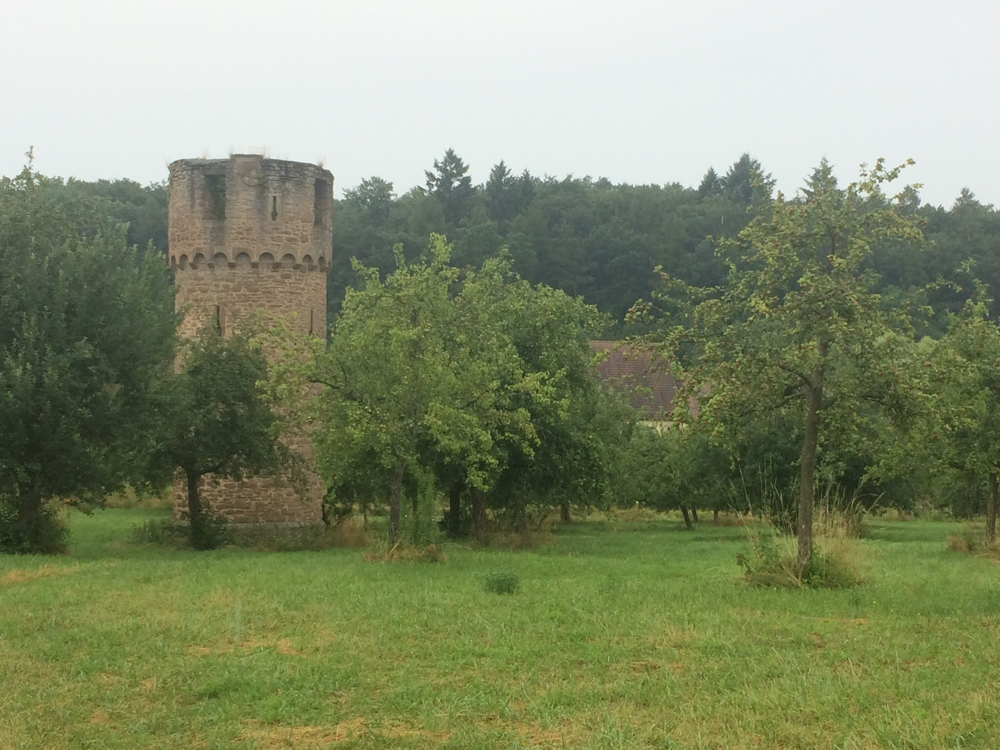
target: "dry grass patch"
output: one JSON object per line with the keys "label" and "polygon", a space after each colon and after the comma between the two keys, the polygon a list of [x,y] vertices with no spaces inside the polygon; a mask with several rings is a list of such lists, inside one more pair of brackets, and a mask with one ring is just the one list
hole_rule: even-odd
{"label": "dry grass patch", "polygon": [[304,658],[308,656],[307,652],[293,643],[289,638],[261,638],[251,637],[239,643],[225,643],[212,646],[189,645],[186,650],[191,656],[206,656],[228,654],[266,649],[273,650],[284,655]]}
{"label": "dry grass patch", "polygon": [[73,566],[63,567],[50,565],[46,565],[38,568],[30,569],[12,569],[0,574],[0,586],[27,583],[32,581],[69,575],[78,571],[80,566]]}
{"label": "dry grass patch", "polygon": [[367,734],[366,720],[361,716],[332,726],[295,726],[287,727],[261,726],[255,721],[247,721],[249,725],[240,732],[239,739],[253,741],[266,750],[276,750],[286,748],[305,749],[320,748],[361,738]]}
{"label": "dry grass patch", "polygon": [[334,547],[345,548],[360,548],[369,546],[373,541],[364,520],[356,517],[348,517],[331,527],[328,532],[329,539]]}
{"label": "dry grass patch", "polygon": [[712,525],[718,527],[729,527],[744,526],[747,522],[747,518],[739,514],[725,513],[721,513],[717,516],[713,516]]}
{"label": "dry grass patch", "polygon": [[663,520],[665,516],[661,513],[650,508],[637,505],[633,507],[621,509],[612,509],[608,511],[608,515],[614,520],[626,523],[638,523],[657,520]]}
{"label": "dry grass patch", "polygon": [[447,555],[434,544],[430,544],[425,547],[407,545],[397,541],[394,545],[381,544],[363,554],[363,559],[367,562],[392,562],[403,561],[441,563],[447,562]]}

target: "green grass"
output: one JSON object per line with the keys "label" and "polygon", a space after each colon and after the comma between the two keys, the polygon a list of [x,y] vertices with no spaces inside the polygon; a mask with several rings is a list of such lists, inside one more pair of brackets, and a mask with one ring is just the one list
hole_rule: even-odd
{"label": "green grass", "polygon": [[[743,530],[705,525],[688,534],[674,521],[636,523],[588,522],[557,529],[553,543],[531,552],[506,553],[446,545],[448,564],[364,562],[360,549],[273,554],[232,549],[200,553],[127,545],[130,525],[161,516],[164,511],[134,508],[73,517],[70,554],[58,558],[0,557],[0,748],[524,748],[535,747],[624,748],[1000,748],[1000,567],[985,559],[945,551],[944,541],[960,524],[875,521],[862,544],[869,559],[865,586],[846,591],[753,589],[740,582],[734,556],[747,548]],[[521,588],[511,596],[485,592],[483,580],[497,569],[518,576]]]}

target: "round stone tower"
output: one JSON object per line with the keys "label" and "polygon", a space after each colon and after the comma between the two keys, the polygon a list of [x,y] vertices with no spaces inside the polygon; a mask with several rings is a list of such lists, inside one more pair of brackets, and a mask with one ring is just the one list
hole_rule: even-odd
{"label": "round stone tower", "polygon": [[[295,333],[326,336],[326,286],[332,242],[333,177],[329,171],[310,164],[263,158],[259,155],[235,155],[227,159],[191,159],[175,161],[169,166],[169,265],[174,272],[177,309],[186,312],[179,331],[182,336],[194,336],[206,324],[216,325],[224,336],[239,328],[240,320],[255,312],[265,319],[281,317],[290,321]],[[322,522],[322,486],[316,477],[310,482],[308,496],[301,499],[291,487],[268,478],[237,482],[206,478],[201,490],[212,511],[237,524],[302,525]],[[186,485],[179,481],[174,487],[175,517],[183,518],[187,511]],[[293,446],[308,456],[312,452],[308,441],[292,441]]]}

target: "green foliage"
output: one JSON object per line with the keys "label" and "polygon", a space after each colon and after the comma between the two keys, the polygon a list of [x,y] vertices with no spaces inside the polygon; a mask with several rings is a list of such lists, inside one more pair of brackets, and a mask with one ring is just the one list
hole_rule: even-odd
{"label": "green foliage", "polygon": [[19,508],[15,498],[0,496],[0,552],[16,554],[57,554],[65,552],[68,539],[68,528],[57,507],[54,502],[45,503],[26,519],[20,517]]}
{"label": "green foliage", "polygon": [[432,538],[440,491],[471,507],[471,526],[483,530],[487,512],[513,526],[526,527],[530,517],[564,503],[580,506],[603,502],[614,443],[628,418],[599,387],[589,362],[588,335],[600,330],[605,320],[593,309],[556,290],[532,286],[515,275],[506,256],[487,260],[479,271],[451,266],[451,247],[442,236],[434,235],[426,258],[410,264],[397,247],[397,270],[383,280],[377,270],[355,265],[365,284],[346,293],[342,312],[332,328],[329,348],[305,360],[295,354],[290,361],[309,361],[303,377],[324,386],[310,417],[319,427],[314,436],[318,466],[331,489],[330,502],[344,507],[388,503],[390,536],[396,538],[406,521],[411,543],[420,544]]}
{"label": "green foliage", "polygon": [[162,466],[181,469],[186,479],[191,543],[197,549],[213,549],[226,541],[225,523],[202,500],[198,491],[202,478],[208,475],[237,481],[260,475],[285,476],[294,482],[302,482],[299,457],[280,440],[285,425],[278,413],[274,392],[267,387],[268,373],[267,360],[259,345],[246,333],[224,338],[212,326],[205,326],[197,338],[185,342],[179,367],[165,390],[159,457]]}
{"label": "green foliage", "polygon": [[[867,426],[875,404],[892,416],[905,416],[911,407],[912,371],[908,363],[911,328],[908,308],[887,305],[876,290],[878,276],[867,266],[874,241],[918,243],[920,228],[898,208],[899,196],[890,201],[882,192],[882,185],[898,177],[899,169],[886,170],[881,160],[846,189],[840,189],[829,165],[824,160],[809,179],[802,198],[788,201],[780,194],[740,233],[737,241],[722,245],[730,271],[724,286],[699,290],[664,277],[668,285],[660,298],[665,315],[663,337],[683,383],[681,408],[697,399],[697,420],[710,428],[713,440],[735,455],[741,431],[779,411],[800,424],[798,527],[800,568],[812,557],[812,522],[818,454],[827,456],[826,468],[833,478],[845,450]],[[753,181],[766,184],[767,178],[758,175]]]}
{"label": "green foliage", "polygon": [[467,212],[475,193],[468,171],[468,167],[452,149],[447,149],[441,160],[434,160],[434,171],[425,172],[427,192],[441,202],[446,220],[452,225],[456,225]]}
{"label": "green foliage", "polygon": [[346,289],[356,278],[349,259],[356,258],[367,268],[377,268],[384,277],[395,269],[393,246],[401,243],[405,259],[412,262],[422,255],[429,233],[447,234],[454,245],[452,260],[456,265],[478,267],[505,245],[518,273],[529,282],[549,286],[582,298],[614,317],[618,324],[637,298],[648,298],[656,283],[655,265],[697,284],[720,284],[727,270],[714,253],[714,240],[733,236],[752,218],[745,204],[724,193],[718,176],[714,188],[701,192],[676,185],[613,185],[605,179],[537,177],[525,171],[517,175],[502,161],[492,168],[484,185],[473,187],[466,164],[450,150],[428,173],[428,187],[394,196],[391,184],[374,177],[347,191],[338,208],[334,231],[335,254],[330,284],[331,320],[335,317]]}
{"label": "green foliage", "polygon": [[486,592],[499,595],[511,595],[517,592],[520,586],[520,578],[516,573],[504,571],[495,571],[486,575],[483,582],[483,587]]}
{"label": "green foliage", "polygon": [[100,503],[104,495],[130,484],[141,487],[148,478],[160,385],[173,360],[173,295],[161,258],[153,252],[142,257],[126,243],[126,227],[107,214],[107,202],[71,191],[60,183],[36,174],[28,167],[17,178],[0,180],[0,323],[0,502],[5,507],[4,548],[40,551],[58,546],[58,535],[45,503],[53,498],[86,508]]}

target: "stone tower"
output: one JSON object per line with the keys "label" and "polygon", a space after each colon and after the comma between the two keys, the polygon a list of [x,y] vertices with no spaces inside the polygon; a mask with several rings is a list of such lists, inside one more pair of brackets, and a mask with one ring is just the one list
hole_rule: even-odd
{"label": "stone tower", "polygon": [[[293,330],[304,335],[326,336],[326,284],[332,245],[333,177],[329,171],[310,164],[270,159],[257,155],[235,155],[227,159],[191,159],[175,161],[169,166],[169,265],[174,272],[177,309],[186,313],[179,332],[183,336],[194,336],[205,324],[217,325],[225,336],[238,327],[241,319],[257,311],[266,318],[292,318]],[[238,482],[206,479],[201,491],[213,512],[236,524],[303,525],[322,522],[322,486],[314,477],[306,498],[300,498],[291,487],[264,478]],[[187,510],[186,486],[180,481],[174,489],[174,517],[183,518]],[[312,452],[307,440],[292,445],[308,456]]]}

